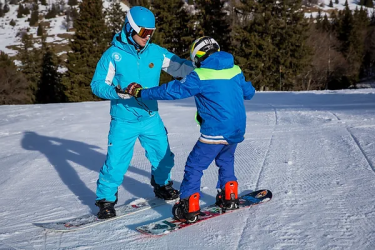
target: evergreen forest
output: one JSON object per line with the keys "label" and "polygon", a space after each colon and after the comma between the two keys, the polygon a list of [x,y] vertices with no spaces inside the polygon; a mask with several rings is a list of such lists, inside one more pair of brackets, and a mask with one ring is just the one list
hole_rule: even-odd
{"label": "evergreen forest", "polygon": [[[210,36],[217,40],[222,50],[232,53],[235,58],[235,63],[241,67],[247,80],[252,82],[257,91],[292,91],[354,88],[360,81],[375,79],[375,14],[372,0],[360,0],[355,10],[349,8],[347,1],[343,10],[332,9],[328,12],[322,12],[318,2],[314,4],[311,0],[235,0],[228,1],[218,0],[127,0],[122,2],[130,7],[138,5],[147,7],[155,14],[157,28],[151,42],[158,44],[183,58],[189,59],[189,47],[196,38],[203,36]],[[5,4],[0,3],[0,19],[7,12],[12,4],[18,6],[17,18],[30,14],[29,22],[30,26],[38,27],[37,37],[30,34],[27,30],[21,33],[21,44],[15,57],[11,57],[0,50],[0,104],[21,104],[75,102],[100,100],[92,94],[90,85],[97,63],[104,51],[110,47],[113,36],[121,30],[125,19],[126,12],[122,10],[119,1],[111,0],[108,8],[103,8],[103,0],[72,0],[66,1],[69,6],[62,9],[60,4],[52,4],[44,18],[38,12],[38,6],[47,5],[48,1],[33,0],[13,1],[5,0]],[[44,20],[55,17],[62,14],[66,15],[66,31],[74,31],[67,45],[66,53],[62,56],[48,44]],[[168,82],[172,77],[162,72],[160,84]],[[308,16],[306,10],[315,9],[319,14]]]}

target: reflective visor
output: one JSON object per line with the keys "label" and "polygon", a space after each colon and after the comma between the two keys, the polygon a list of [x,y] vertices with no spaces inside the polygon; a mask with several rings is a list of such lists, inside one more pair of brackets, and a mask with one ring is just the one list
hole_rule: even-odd
{"label": "reflective visor", "polygon": [[146,28],[140,27],[140,31],[137,34],[142,38],[152,37],[155,31],[155,29]]}
{"label": "reflective visor", "polygon": [[147,38],[149,35],[150,39],[154,33],[156,28],[151,28],[139,27],[134,21],[131,15],[130,11],[128,11],[127,16],[127,18],[131,26],[138,35],[142,38]]}

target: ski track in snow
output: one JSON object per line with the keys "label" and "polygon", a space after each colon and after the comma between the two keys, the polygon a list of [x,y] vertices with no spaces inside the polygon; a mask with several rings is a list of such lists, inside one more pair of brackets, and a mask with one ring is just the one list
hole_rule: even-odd
{"label": "ski track in snow", "polygon": [[[0,203],[0,249],[235,249],[348,249],[373,250],[375,245],[375,123],[375,90],[350,90],[344,91],[278,92],[257,93],[253,100],[244,102],[247,108],[247,128],[245,139],[237,148],[235,162],[240,194],[253,190],[266,188],[272,190],[274,196],[270,202],[232,213],[187,228],[162,237],[149,237],[134,231],[137,226],[171,216],[172,205],[166,205],[115,221],[69,233],[53,232],[35,227],[31,223],[78,216],[97,209],[94,205],[96,182],[99,170],[105,158],[109,121],[109,102],[97,102],[38,105],[0,106],[0,186],[3,194]],[[193,99],[178,101],[164,101],[159,104],[161,116],[168,130],[171,148],[175,155],[175,167],[172,171],[172,178],[177,188],[181,185],[185,162],[199,135],[199,129],[194,120],[196,109]],[[119,204],[127,204],[139,198],[152,196],[152,190],[149,184],[150,166],[143,149],[137,141],[131,164],[119,189]],[[217,168],[214,163],[205,171],[202,181],[202,205],[214,203],[216,194]]]}

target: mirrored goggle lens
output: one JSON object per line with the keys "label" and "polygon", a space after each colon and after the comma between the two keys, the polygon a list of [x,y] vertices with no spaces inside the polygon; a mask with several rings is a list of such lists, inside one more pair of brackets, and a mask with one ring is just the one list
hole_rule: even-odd
{"label": "mirrored goggle lens", "polygon": [[153,29],[141,28],[139,33],[138,34],[139,36],[143,38],[147,38],[149,36],[151,38],[155,31],[155,29]]}

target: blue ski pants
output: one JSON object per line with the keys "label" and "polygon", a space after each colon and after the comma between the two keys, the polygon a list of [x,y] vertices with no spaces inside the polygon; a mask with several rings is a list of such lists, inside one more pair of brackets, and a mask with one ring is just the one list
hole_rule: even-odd
{"label": "blue ski pants", "polygon": [[174,155],[170,150],[167,136],[167,132],[161,119],[158,113],[144,121],[132,122],[122,121],[112,118],[108,138],[108,150],[105,162],[99,173],[99,178],[97,181],[96,200],[100,200],[104,199],[110,202],[115,202],[118,188],[122,184],[124,176],[130,164],[133,154],[135,142],[138,138],[146,152],[146,156],[151,164],[151,173],[154,177],[156,183],[160,185],[166,185],[170,179],[170,174],[171,170],[174,165]]}
{"label": "blue ski pants", "polygon": [[200,192],[201,180],[203,175],[203,171],[207,169],[214,159],[219,171],[218,182],[216,188],[224,189],[225,184],[230,181],[236,181],[237,179],[234,172],[234,153],[238,143],[226,145],[220,144],[206,144],[199,141],[195,144],[193,149],[188,157],[185,168],[185,172],[183,180],[181,185],[180,192],[181,192],[180,197],[182,199],[186,198],[195,193]]}

